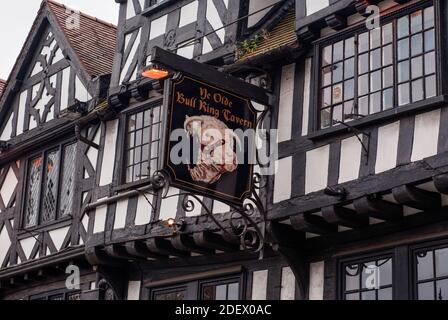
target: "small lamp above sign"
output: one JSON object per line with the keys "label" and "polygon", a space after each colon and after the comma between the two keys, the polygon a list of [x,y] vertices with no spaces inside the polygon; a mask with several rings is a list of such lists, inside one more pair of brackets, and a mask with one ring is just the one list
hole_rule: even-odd
{"label": "small lamp above sign", "polygon": [[154,80],[162,80],[167,78],[170,76],[170,72],[154,64],[151,64],[143,70],[142,75],[143,77],[148,78]]}

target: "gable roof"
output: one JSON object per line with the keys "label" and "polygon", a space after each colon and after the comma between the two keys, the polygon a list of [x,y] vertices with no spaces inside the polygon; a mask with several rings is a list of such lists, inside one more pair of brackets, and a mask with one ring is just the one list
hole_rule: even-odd
{"label": "gable roof", "polygon": [[117,38],[117,30],[116,26],[86,14],[79,12],[79,28],[74,28],[67,24],[72,14],[75,10],[69,8],[62,4],[49,0],[44,0],[43,5],[47,4],[49,9],[54,15],[58,24],[78,58],[89,75],[94,76],[111,73],[113,64],[114,57]]}
{"label": "gable roof", "polygon": [[0,79],[0,99],[2,95],[6,86],[6,81],[2,79]]}

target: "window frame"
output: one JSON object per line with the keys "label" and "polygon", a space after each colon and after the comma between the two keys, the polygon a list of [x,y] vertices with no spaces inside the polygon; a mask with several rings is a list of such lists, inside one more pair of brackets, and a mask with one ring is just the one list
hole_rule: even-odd
{"label": "window frame", "polygon": [[[122,131],[120,135],[122,140],[120,153],[121,157],[118,167],[118,184],[115,188],[115,191],[121,191],[140,187],[146,185],[150,182],[151,178],[150,176],[136,181],[130,182],[126,182],[127,157],[126,152],[127,154],[128,122],[128,118],[134,114],[135,114],[149,110],[153,108],[160,107],[160,124],[159,139],[158,154],[157,167],[156,171],[160,169],[161,165],[161,148],[164,142],[163,119],[164,121],[163,112],[163,98],[158,98],[154,100],[143,104],[141,104],[128,108],[120,113],[120,120]],[[150,145],[153,144],[151,140]],[[151,155],[151,150],[149,152]]]}
{"label": "window frame", "polygon": [[[398,96],[398,82],[394,81],[393,87],[395,88],[394,97],[394,107],[390,109],[367,115],[362,118],[355,119],[349,122],[350,126],[357,128],[380,122],[384,122],[402,116],[416,113],[428,109],[433,109],[448,101],[447,92],[447,82],[444,78],[447,63],[443,61],[446,54],[444,49],[448,48],[448,43],[443,43],[441,37],[445,28],[441,17],[442,3],[438,0],[427,0],[411,4],[387,14],[381,17],[381,26],[394,22],[401,17],[408,15],[416,11],[432,6],[434,6],[436,71],[436,96],[400,106],[396,100]],[[327,128],[321,128],[320,124],[322,91],[321,86],[322,52],[324,47],[363,33],[368,31],[363,22],[339,32],[322,38],[313,43],[313,52],[312,83],[310,107],[310,124],[311,130],[308,136],[309,139],[313,140],[327,137],[333,134],[347,131],[347,127],[341,124],[337,124]],[[394,79],[397,75],[398,61],[396,57],[396,52],[393,52],[394,61],[392,65],[394,70]],[[355,62],[355,83],[359,78],[357,71],[357,59]],[[393,50],[396,50],[397,39],[394,33],[393,38]]]}
{"label": "window frame", "polygon": [[[396,255],[394,250],[384,250],[379,252],[356,255],[344,258],[338,260],[337,273],[337,299],[339,300],[346,301],[345,296],[346,292],[345,287],[345,266],[352,264],[359,264],[374,261],[388,259],[392,259],[392,300],[394,300],[396,296],[397,290],[399,290],[399,286],[397,282],[396,275],[397,270]],[[360,293],[364,290],[360,289],[358,293]]]}
{"label": "window frame", "polygon": [[241,273],[210,277],[203,278],[201,277],[197,279],[177,284],[156,286],[152,286],[150,285],[146,287],[148,291],[147,300],[154,300],[155,295],[159,293],[169,293],[184,290],[186,291],[185,300],[204,301],[202,293],[204,287],[208,285],[213,285],[228,284],[237,282],[239,286],[239,290],[238,294],[240,300],[244,298],[245,294],[245,288],[246,280],[245,273],[243,270]]}
{"label": "window frame", "polygon": [[34,295],[30,295],[28,298],[29,301],[40,301],[38,300],[47,301],[51,301],[50,297],[58,296],[62,296],[63,299],[60,301],[71,301],[67,298],[69,297],[77,294],[81,295],[81,290],[75,290],[59,289],[61,290],[56,290],[39,294]]}
{"label": "window frame", "polygon": [[[30,154],[24,161],[22,188],[20,215],[20,227],[19,234],[24,232],[26,233],[30,231],[37,230],[66,221],[71,220],[73,215],[73,208],[75,201],[72,202],[72,213],[64,216],[61,216],[59,211],[61,186],[60,180],[61,181],[63,174],[63,159],[65,147],[69,146],[73,144],[77,145],[77,141],[76,138],[70,138],[51,145],[45,149],[41,149]],[[57,188],[56,210],[54,219],[43,222],[41,218],[42,216],[42,209],[43,201],[42,194],[45,181],[45,175],[44,171],[45,163],[48,154],[56,150],[59,152],[59,172],[57,172],[58,179]],[[37,215],[37,221],[35,225],[27,227],[25,224],[26,220],[26,206],[29,176],[30,170],[29,170],[31,161],[41,156],[43,164],[41,175],[39,195],[39,207]],[[74,175],[75,177],[74,181],[75,185],[73,195],[74,198],[76,195],[76,186],[79,182],[79,178],[75,169]],[[75,154],[75,162],[77,158]]]}

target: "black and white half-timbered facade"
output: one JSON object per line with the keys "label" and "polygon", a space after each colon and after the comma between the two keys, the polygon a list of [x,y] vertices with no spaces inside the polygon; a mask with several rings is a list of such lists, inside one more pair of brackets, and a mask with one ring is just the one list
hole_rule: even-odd
{"label": "black and white half-timbered facade", "polygon": [[[0,81],[0,291],[1,299],[50,300],[442,300],[448,299],[448,118],[447,50],[448,4],[440,0],[116,0],[108,4],[120,11],[117,27],[49,0],[44,1],[9,79]],[[158,180],[165,157],[169,89],[167,82],[143,78],[144,69],[155,62],[192,76],[224,78],[220,83],[251,99],[261,127],[277,134],[270,141],[279,155],[269,163],[255,165],[256,205],[248,219],[230,203],[202,194],[192,195]]]}

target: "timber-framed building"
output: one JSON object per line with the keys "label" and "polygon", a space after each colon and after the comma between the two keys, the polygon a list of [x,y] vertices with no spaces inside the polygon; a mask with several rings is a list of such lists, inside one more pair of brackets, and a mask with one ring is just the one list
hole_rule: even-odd
{"label": "timber-framed building", "polygon": [[[448,300],[448,167],[447,50],[448,4],[441,0],[124,0],[110,1],[120,13],[116,26],[48,0],[44,0],[8,80],[0,82],[0,299],[50,300],[266,300]],[[186,199],[180,189],[151,190],[153,173],[159,171],[165,108],[163,83],[142,77],[142,70],[151,63],[155,46],[239,78],[264,89],[270,99],[269,111],[262,120],[264,129],[277,129],[278,156],[275,175],[264,176],[257,194],[265,212],[254,212],[254,221],[263,232],[263,253],[247,250],[225,231],[235,222],[230,204],[202,196]],[[76,266],[80,272],[80,287],[67,289],[68,266]],[[175,230],[166,223],[171,220],[182,225],[182,230]]]}

